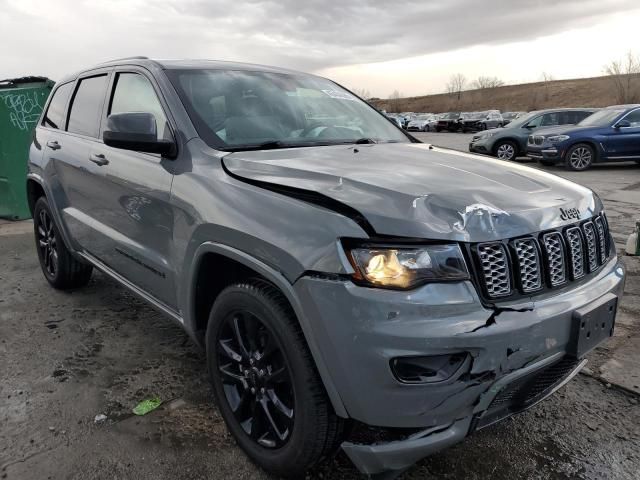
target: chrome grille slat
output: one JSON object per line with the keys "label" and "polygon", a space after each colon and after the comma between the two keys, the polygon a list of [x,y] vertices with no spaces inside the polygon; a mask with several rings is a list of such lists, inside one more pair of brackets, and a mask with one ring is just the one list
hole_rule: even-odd
{"label": "chrome grille slat", "polygon": [[600,257],[600,263],[603,264],[606,262],[607,254],[608,254],[607,249],[607,244],[606,239],[605,228],[601,217],[597,217],[594,221],[597,233]]}
{"label": "chrome grille slat", "polygon": [[573,279],[581,278],[585,273],[583,244],[579,227],[572,227],[567,229],[565,233],[567,241]]}
{"label": "chrome grille slat", "polygon": [[504,246],[498,242],[493,244],[482,244],[478,246],[478,252],[482,268],[485,285],[488,295],[493,298],[510,295],[511,291],[510,272],[508,258]]}
{"label": "chrome grille slat", "polygon": [[596,234],[595,227],[593,223],[589,221],[582,225],[582,229],[584,233],[586,241],[587,251],[587,256],[588,268],[590,273],[596,270],[599,266],[599,262],[597,253]]}
{"label": "chrome grille slat", "polygon": [[547,260],[547,270],[551,286],[558,286],[564,284],[566,280],[566,266],[565,254],[561,235],[557,232],[552,232],[543,235],[543,243]]}
{"label": "chrome grille slat", "polygon": [[536,241],[532,238],[514,240],[513,245],[515,250],[518,263],[519,279],[520,286],[523,292],[527,293],[535,291],[542,287],[542,277],[540,267],[540,260]]}

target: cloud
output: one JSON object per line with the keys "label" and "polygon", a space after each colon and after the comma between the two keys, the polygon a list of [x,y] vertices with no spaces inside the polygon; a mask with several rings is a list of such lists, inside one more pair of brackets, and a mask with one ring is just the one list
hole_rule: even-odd
{"label": "cloud", "polygon": [[530,40],[564,30],[589,26],[605,21],[609,14],[638,9],[637,0],[444,0],[437,1],[337,0],[112,0],[106,3],[72,0],[0,0],[0,28],[5,46],[0,76],[40,73],[56,78],[66,72],[114,57],[142,54],[163,58],[215,58],[271,64],[309,71],[341,66],[385,61],[484,45],[493,45]]}

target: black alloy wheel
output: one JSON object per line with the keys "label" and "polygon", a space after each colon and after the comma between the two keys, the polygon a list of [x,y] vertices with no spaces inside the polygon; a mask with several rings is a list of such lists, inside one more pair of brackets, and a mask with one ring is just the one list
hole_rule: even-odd
{"label": "black alloy wheel", "polygon": [[227,314],[219,331],[218,344],[218,368],[227,402],[236,419],[246,434],[262,447],[269,448],[280,448],[289,440],[295,419],[294,410],[295,399],[292,376],[278,341],[261,320],[249,312],[238,310]]}
{"label": "black alloy wheel", "polygon": [[43,273],[49,284],[55,288],[63,290],[78,288],[86,285],[90,280],[93,268],[75,257],[68,249],[62,237],[46,198],[42,196],[35,201],[33,212],[33,222],[36,247],[40,265]]}
{"label": "black alloy wheel", "polygon": [[55,278],[58,271],[59,260],[58,249],[58,243],[53,221],[48,211],[44,209],[40,209],[36,219],[36,225],[37,245],[39,249],[39,258],[41,259],[43,268],[50,277]]}
{"label": "black alloy wheel", "polygon": [[309,468],[333,454],[342,442],[347,422],[336,415],[319,376],[296,315],[281,291],[272,284],[260,278],[251,278],[243,282],[231,285],[218,294],[211,309],[205,337],[208,368],[217,405],[228,429],[244,452],[258,465],[274,475],[301,479]]}

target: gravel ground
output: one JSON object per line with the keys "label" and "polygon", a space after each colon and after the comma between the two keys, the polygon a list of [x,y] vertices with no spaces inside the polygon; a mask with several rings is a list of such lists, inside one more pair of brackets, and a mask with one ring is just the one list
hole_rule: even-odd
{"label": "gravel ground", "polygon": [[[181,330],[106,277],[96,272],[88,287],[71,293],[56,292],[47,285],[38,267],[31,234],[18,229],[7,235],[0,230],[0,464],[0,477],[11,479],[235,479],[268,477],[249,462],[226,432],[225,426],[213,402],[202,355]],[[518,478],[547,479],[637,479],[640,468],[640,409],[637,395],[582,374],[548,400],[524,413],[473,435],[461,444],[424,460],[400,477],[404,479],[435,478],[441,479]],[[607,204],[610,221],[618,244],[625,240],[638,213],[634,197],[640,186],[640,167],[622,164],[577,174],[556,168],[550,170],[596,189]],[[640,276],[637,259],[626,257],[631,274],[621,309],[628,320],[618,341],[637,335],[637,319],[640,314]],[[308,476],[315,479],[361,479],[344,455],[340,455]],[[157,394],[166,402],[159,409],[143,418],[129,413],[138,401]],[[590,355],[596,367],[612,357],[614,349],[602,348]],[[449,141],[467,145],[461,134],[439,134],[440,144]],[[99,413],[108,417],[101,423],[94,422]]]}

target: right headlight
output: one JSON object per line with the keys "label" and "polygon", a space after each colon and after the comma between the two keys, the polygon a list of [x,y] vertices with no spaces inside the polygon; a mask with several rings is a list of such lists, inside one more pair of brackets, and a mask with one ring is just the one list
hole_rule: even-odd
{"label": "right headlight", "polygon": [[485,133],[480,135],[479,139],[482,140],[488,139],[494,136],[497,133]]}
{"label": "right headlight", "polygon": [[386,246],[370,245],[347,249],[348,256],[356,272],[353,276],[355,282],[385,288],[409,289],[428,282],[467,280],[469,275],[459,244],[442,244],[411,247],[403,246]]}
{"label": "right headlight", "polygon": [[547,141],[553,144],[559,143],[566,140],[570,138],[568,135],[553,135],[546,138]]}

